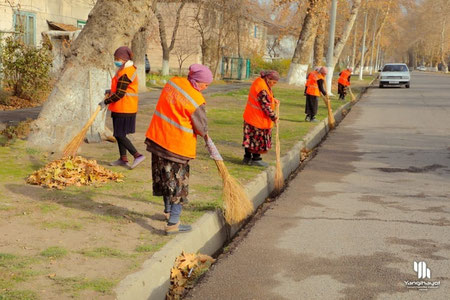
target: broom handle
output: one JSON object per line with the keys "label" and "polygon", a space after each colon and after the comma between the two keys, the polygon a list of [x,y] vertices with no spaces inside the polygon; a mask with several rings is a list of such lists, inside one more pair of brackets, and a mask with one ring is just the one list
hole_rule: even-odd
{"label": "broom handle", "polygon": [[93,113],[88,121],[84,126],[80,132],[86,129],[91,126],[96,117],[100,111],[102,106],[98,105],[96,111]]}

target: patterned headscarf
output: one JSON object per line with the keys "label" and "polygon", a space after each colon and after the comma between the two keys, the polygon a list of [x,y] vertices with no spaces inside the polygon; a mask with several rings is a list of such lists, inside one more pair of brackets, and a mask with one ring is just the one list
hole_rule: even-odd
{"label": "patterned headscarf", "polygon": [[261,71],[260,74],[261,78],[265,79],[278,81],[280,78],[280,76],[278,72],[274,70],[269,70],[265,71]]}

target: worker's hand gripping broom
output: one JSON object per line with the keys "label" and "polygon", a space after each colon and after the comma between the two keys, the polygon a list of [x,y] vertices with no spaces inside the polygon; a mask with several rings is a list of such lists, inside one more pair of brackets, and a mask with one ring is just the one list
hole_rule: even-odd
{"label": "worker's hand gripping broom", "polygon": [[70,157],[75,157],[78,150],[80,146],[83,141],[86,134],[90,126],[91,126],[101,109],[101,106],[99,105],[88,121],[84,126],[80,132],[66,145],[63,151],[63,157],[72,156]]}
{"label": "worker's hand gripping broom", "polygon": [[284,180],[282,171],[280,155],[280,149],[279,128],[279,106],[280,106],[279,102],[277,102],[276,107],[276,114],[277,118],[276,127],[276,166],[275,179],[274,186],[276,193],[279,193],[282,189],[284,184]]}
{"label": "worker's hand gripping broom", "polygon": [[212,140],[207,136],[205,140],[208,151],[211,157],[215,162],[223,182],[223,190],[224,212],[225,219],[228,224],[235,224],[242,221],[254,211],[253,203],[248,198],[241,184],[234,178],[230,175],[223,161],[223,159],[217,149]]}
{"label": "worker's hand gripping broom", "polygon": [[323,99],[327,108],[328,112],[328,122],[329,128],[330,130],[335,128],[335,121],[333,113],[331,108],[331,104],[329,99],[328,96],[322,96]]}

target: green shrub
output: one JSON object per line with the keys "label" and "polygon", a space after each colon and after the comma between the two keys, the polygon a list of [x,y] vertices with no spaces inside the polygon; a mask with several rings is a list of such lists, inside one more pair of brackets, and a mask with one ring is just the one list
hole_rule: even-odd
{"label": "green shrub", "polygon": [[276,70],[280,75],[281,76],[286,76],[289,70],[291,60],[289,59],[277,59],[273,60],[270,62],[264,61],[262,57],[260,56],[256,56],[251,59],[251,69],[253,73],[258,74],[262,70]]}
{"label": "green shrub", "polygon": [[11,36],[6,38],[2,42],[2,49],[1,58],[3,78],[5,85],[11,89],[14,96],[30,100],[38,98],[50,89],[50,68],[52,63],[53,57],[51,52],[45,44],[40,48],[24,44],[20,39]]}

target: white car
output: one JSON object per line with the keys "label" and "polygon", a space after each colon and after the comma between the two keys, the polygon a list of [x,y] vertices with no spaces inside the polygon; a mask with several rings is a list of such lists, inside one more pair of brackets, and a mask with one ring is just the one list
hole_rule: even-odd
{"label": "white car", "polygon": [[420,66],[416,68],[418,69],[416,70],[422,71],[426,71],[426,67],[424,66]]}
{"label": "white car", "polygon": [[384,65],[380,71],[379,80],[379,87],[382,88],[385,86],[390,85],[398,86],[405,85],[406,88],[410,88],[410,73],[408,68],[406,64],[402,63],[390,63]]}

